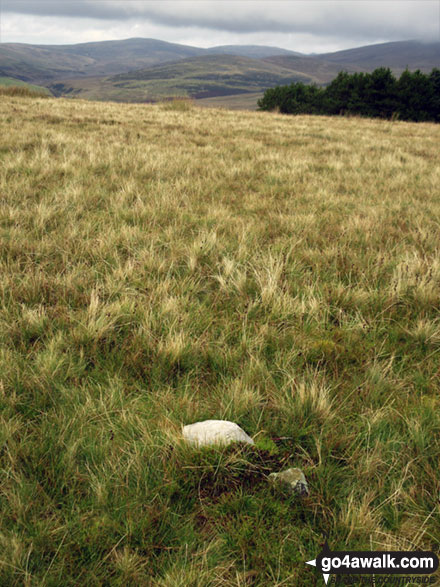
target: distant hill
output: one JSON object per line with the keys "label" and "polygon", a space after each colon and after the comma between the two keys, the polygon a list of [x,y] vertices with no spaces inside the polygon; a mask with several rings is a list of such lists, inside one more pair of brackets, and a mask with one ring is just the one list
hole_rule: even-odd
{"label": "distant hill", "polygon": [[149,39],[129,39],[121,41],[108,41],[78,44],[74,45],[33,45],[5,43],[0,45],[0,75],[14,77],[27,81],[40,83],[49,82],[57,79],[86,77],[110,75],[199,55],[204,53],[204,49]]}
{"label": "distant hill", "polygon": [[[207,49],[152,39],[134,38],[125,40],[84,43],[73,45],[32,45],[13,43],[0,43],[0,76],[13,78],[29,83],[48,87],[58,96],[78,96],[91,99],[125,101],[130,102],[154,100],[175,95],[185,95],[203,99],[252,93],[256,95],[269,87],[299,81],[306,83],[327,84],[342,70],[350,72],[371,71],[380,66],[389,67],[398,75],[407,67],[412,70],[419,69],[426,72],[440,66],[440,43],[423,43],[416,41],[406,41],[378,44],[325,54],[309,56],[276,47],[248,45],[226,45]],[[239,103],[250,103],[246,100]]]}
{"label": "distant hill", "polygon": [[424,43],[417,41],[403,41],[401,42],[394,42],[372,45],[336,52],[317,55],[315,58],[334,63],[340,66],[356,66],[360,67],[366,71],[372,71],[376,68],[384,66],[392,69],[394,73],[400,73],[406,69],[415,70],[419,69],[425,72],[429,72],[436,67],[440,67],[440,42]]}
{"label": "distant hill", "polygon": [[232,54],[245,57],[260,58],[272,55],[287,55],[296,53],[275,47],[255,46],[223,46],[206,49],[152,39],[134,38],[128,40],[95,42],[70,45],[31,45],[15,43],[4,43],[0,45],[0,75],[14,77],[28,82],[45,83],[58,79],[87,77],[106,76],[203,55]]}
{"label": "distant hill", "polygon": [[33,45],[1,43],[0,46],[0,76],[15,78],[27,82],[39,84],[45,84],[49,81],[69,76],[79,77],[85,75],[86,69],[93,66],[94,60],[85,56],[67,54],[55,47],[45,47]]}
{"label": "distant hill", "polygon": [[424,43],[412,41],[379,44],[361,47],[337,52],[311,56],[295,55],[271,56],[263,60],[268,63],[272,63],[311,76],[316,83],[320,84],[330,82],[342,70],[352,73],[364,71],[370,72],[379,67],[388,67],[397,75],[406,69],[414,70],[419,69],[425,72],[429,72],[435,67],[440,67],[440,43]]}
{"label": "distant hill", "polygon": [[293,72],[286,68],[260,60],[230,55],[210,55],[182,60],[177,62],[134,71],[104,78],[95,78],[79,80],[66,80],[49,85],[54,94],[69,95],[94,99],[107,99],[119,101],[142,101],[155,100],[171,96],[186,96],[198,98],[260,92],[269,87],[299,81],[310,83],[310,76]]}

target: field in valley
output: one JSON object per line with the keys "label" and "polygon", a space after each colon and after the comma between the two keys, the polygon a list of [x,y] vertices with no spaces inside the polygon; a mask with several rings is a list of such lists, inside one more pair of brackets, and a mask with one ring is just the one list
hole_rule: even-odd
{"label": "field in valley", "polygon": [[218,96],[210,98],[197,99],[194,103],[194,105],[198,106],[214,108],[224,108],[232,110],[257,110],[258,106],[258,100],[262,98],[265,92],[257,92],[255,93],[250,93],[233,95],[223,96]]}
{"label": "field in valley", "polygon": [[[440,170],[439,161],[440,125],[203,109],[179,101],[150,106],[4,96],[0,96],[0,585],[297,586],[324,584],[313,568],[304,563],[319,554],[325,533],[333,550],[439,550],[440,368]],[[256,440],[256,448],[192,449],[181,442],[180,425],[206,419],[227,419],[236,422]],[[310,484],[310,495],[301,499],[280,494],[268,485],[267,474],[290,466],[302,468]]]}

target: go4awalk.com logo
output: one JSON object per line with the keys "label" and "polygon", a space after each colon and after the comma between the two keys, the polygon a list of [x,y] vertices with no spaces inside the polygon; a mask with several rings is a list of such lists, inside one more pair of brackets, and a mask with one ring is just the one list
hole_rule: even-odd
{"label": "go4awalk.com logo", "polygon": [[[439,560],[436,554],[426,551],[414,551],[410,552],[400,551],[378,551],[374,552],[360,551],[331,551],[326,541],[323,549],[315,560],[307,561],[307,564],[314,566],[322,573],[325,583],[329,582],[330,575],[336,575],[337,583],[349,583],[347,576],[345,582],[342,576],[353,575],[375,576],[375,584],[392,585],[407,584],[408,580],[413,583],[429,585],[435,582],[434,577],[429,577],[439,568]],[[378,575],[416,575],[416,578],[404,577],[406,584],[401,581],[402,577],[382,578],[382,581],[378,580]],[[360,584],[369,584],[367,579]]]}

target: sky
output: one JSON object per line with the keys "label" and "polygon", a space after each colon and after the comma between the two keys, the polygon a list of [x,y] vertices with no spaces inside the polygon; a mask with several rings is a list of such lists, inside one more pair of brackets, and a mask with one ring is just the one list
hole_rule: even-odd
{"label": "sky", "polygon": [[84,42],[144,37],[203,47],[227,44],[253,44],[277,46],[305,53],[319,53],[384,42],[415,39],[429,41],[440,41],[440,0],[191,0],[0,0],[0,42],[17,42],[37,44],[70,44]]}

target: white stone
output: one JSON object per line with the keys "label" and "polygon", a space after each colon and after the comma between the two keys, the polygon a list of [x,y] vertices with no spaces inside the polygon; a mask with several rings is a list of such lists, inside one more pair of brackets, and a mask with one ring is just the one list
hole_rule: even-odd
{"label": "white stone", "polygon": [[200,446],[220,444],[224,445],[234,442],[242,442],[254,445],[252,438],[245,433],[237,424],[229,421],[219,420],[207,420],[191,424],[183,427],[183,438],[192,444]]}

